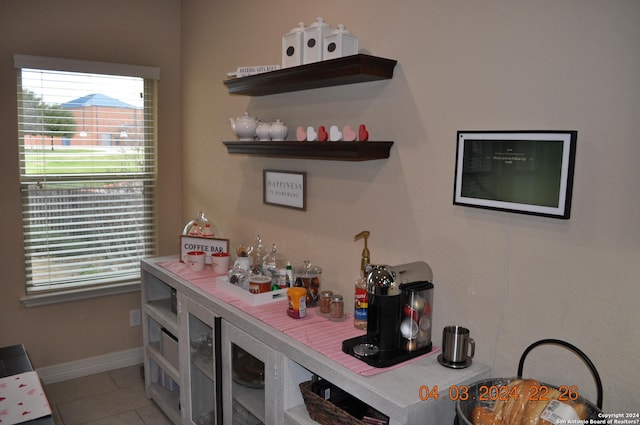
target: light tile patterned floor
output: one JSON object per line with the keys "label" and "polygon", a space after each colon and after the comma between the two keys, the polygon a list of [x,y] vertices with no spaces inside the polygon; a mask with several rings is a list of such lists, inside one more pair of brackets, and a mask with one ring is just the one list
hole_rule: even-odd
{"label": "light tile patterned floor", "polygon": [[51,406],[56,425],[171,425],[171,423],[154,402],[146,398],[144,390],[144,380],[141,373],[141,365],[124,368],[79,378],[47,385],[44,388]]}

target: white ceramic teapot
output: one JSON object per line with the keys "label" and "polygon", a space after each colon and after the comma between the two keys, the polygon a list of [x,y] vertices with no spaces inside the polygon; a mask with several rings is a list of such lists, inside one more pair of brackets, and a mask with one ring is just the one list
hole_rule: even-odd
{"label": "white ceramic teapot", "polygon": [[247,112],[245,112],[244,115],[235,119],[231,118],[229,119],[233,131],[236,135],[241,141],[253,141],[256,135],[256,131],[258,123],[258,121],[255,117],[249,116]]}

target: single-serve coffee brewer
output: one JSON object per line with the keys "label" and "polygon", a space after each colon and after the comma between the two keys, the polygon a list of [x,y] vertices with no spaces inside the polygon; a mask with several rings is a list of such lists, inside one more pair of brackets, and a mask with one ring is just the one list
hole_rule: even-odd
{"label": "single-serve coffee brewer", "polygon": [[425,262],[415,262],[397,266],[375,265],[367,265],[365,274],[367,283],[368,306],[366,335],[343,341],[342,349],[346,353],[354,356],[375,367],[387,367],[429,352],[432,348],[431,335],[433,289],[431,268]]}

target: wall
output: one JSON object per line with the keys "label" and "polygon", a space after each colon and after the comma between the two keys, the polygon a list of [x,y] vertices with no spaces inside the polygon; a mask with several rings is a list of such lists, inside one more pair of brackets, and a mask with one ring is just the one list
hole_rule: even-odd
{"label": "wall", "polygon": [[[638,407],[640,322],[636,304],[640,298],[640,224],[638,220],[640,168],[639,120],[640,108],[640,2],[629,0],[504,1],[407,0],[400,3],[381,0],[298,2],[292,0],[215,2],[184,0],[182,10],[183,158],[184,220],[204,210],[232,245],[250,244],[258,233],[297,265],[306,257],[324,268],[322,286],[342,292],[351,304],[362,244],[352,237],[364,228],[371,231],[370,247],[373,262],[396,264],[423,259],[435,273],[434,344],[440,344],[442,327],[455,323],[469,326],[477,345],[476,360],[492,366],[495,376],[515,376],[520,354],[533,340],[557,337],[577,345],[591,357],[604,381],[605,411],[634,413]],[[572,216],[568,221],[452,206],[456,130],[577,129],[578,141]],[[310,24],[318,15],[334,26],[342,22],[359,38],[361,51],[398,60],[393,80],[253,98],[229,95],[221,81],[239,66],[281,63],[280,38],[300,21]],[[247,112],[265,120],[281,119],[291,127],[367,123],[372,140],[395,140],[390,159],[361,163],[229,156],[221,141],[234,139],[227,119]],[[557,384],[578,385],[580,393],[595,402],[594,383],[582,362],[555,346],[535,350],[527,360],[524,373]],[[262,169],[307,171],[308,206],[305,212],[262,204]]]}
{"label": "wall", "polygon": [[159,253],[165,254],[173,253],[177,245],[176,234],[182,223],[180,204],[180,54],[180,2],[175,0],[142,0],[133,2],[125,0],[94,1],[66,0],[51,2],[45,0],[1,1],[0,4],[0,105],[0,203],[0,234],[0,262],[2,269],[0,304],[0,346],[24,343],[36,368],[40,368],[141,346],[141,327],[129,328],[129,310],[140,307],[140,294],[134,293],[27,309],[19,300],[24,295],[25,275],[23,264],[16,114],[16,77],[12,58],[15,53],[155,66],[161,68],[161,80],[158,87],[159,107],[158,143],[159,171]]}

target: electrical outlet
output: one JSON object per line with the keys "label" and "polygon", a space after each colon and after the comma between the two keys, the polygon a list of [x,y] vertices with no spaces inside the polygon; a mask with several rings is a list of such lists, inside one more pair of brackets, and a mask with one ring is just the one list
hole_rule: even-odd
{"label": "electrical outlet", "polygon": [[139,309],[134,309],[129,311],[129,317],[130,327],[136,327],[141,325],[141,310]]}

